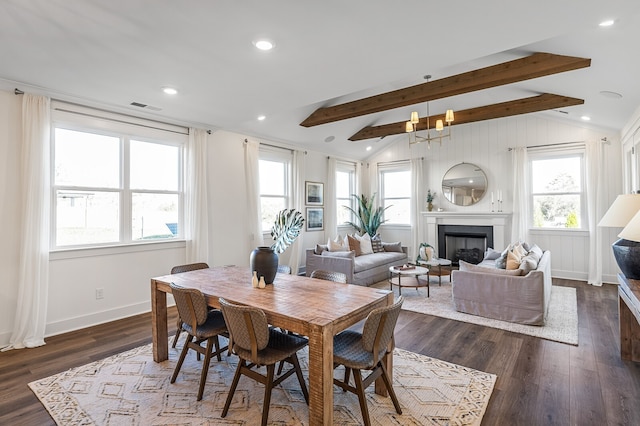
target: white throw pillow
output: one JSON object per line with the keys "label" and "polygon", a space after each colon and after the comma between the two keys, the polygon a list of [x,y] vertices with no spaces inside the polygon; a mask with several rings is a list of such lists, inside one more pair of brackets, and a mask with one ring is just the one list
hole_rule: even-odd
{"label": "white throw pillow", "polygon": [[344,251],[350,251],[349,248],[348,241],[344,241],[348,238],[341,238],[339,234],[334,240],[329,239],[327,245],[329,247],[329,251],[331,252]]}
{"label": "white throw pillow", "polygon": [[364,235],[360,236],[356,234],[354,234],[355,238],[360,242],[360,247],[361,255],[369,254],[373,254],[373,250],[371,242],[371,238],[369,234],[365,233]]}

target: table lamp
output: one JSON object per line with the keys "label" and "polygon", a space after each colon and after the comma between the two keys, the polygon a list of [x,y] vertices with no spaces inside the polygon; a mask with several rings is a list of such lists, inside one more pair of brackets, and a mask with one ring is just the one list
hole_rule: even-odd
{"label": "table lamp", "polygon": [[640,279],[640,215],[636,214],[640,211],[640,194],[624,194],[618,196],[614,202],[599,222],[597,226],[606,227],[619,227],[624,228],[618,236],[620,239],[613,243],[612,247],[615,259],[620,269],[627,279]]}

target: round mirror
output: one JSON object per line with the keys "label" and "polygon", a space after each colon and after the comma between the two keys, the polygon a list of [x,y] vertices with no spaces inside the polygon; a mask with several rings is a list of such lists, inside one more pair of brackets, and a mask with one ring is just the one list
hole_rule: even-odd
{"label": "round mirror", "polygon": [[487,186],[487,179],[485,174],[482,169],[475,165],[470,163],[462,163],[452,166],[445,174],[442,181],[442,192],[446,199],[455,205],[464,206],[469,206],[475,204],[483,197],[486,192]]}

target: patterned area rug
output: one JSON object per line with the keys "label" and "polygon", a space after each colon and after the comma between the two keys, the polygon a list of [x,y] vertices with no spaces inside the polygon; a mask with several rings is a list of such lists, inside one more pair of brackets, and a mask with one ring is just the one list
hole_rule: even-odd
{"label": "patterned area rug", "polygon": [[[241,378],[228,414],[224,420],[219,417],[237,364],[235,356],[223,356],[222,362],[212,361],[202,402],[195,401],[201,365],[191,350],[175,383],[168,383],[179,354],[177,349],[170,349],[170,359],[161,363],[153,363],[150,344],[99,361],[30,383],[29,386],[59,425],[254,425],[260,423],[264,387],[245,377]],[[396,413],[390,399],[373,394],[373,385],[366,391],[372,423],[376,425],[480,425],[496,380],[497,376],[396,348],[394,355],[394,387],[403,411],[402,416]],[[287,425],[308,425],[308,409],[294,374],[273,390],[268,424]],[[362,425],[361,413],[356,396],[334,387],[334,425]],[[308,353],[300,352],[300,361],[306,377],[308,370]]]}
{"label": "patterned area rug", "polygon": [[[421,287],[417,291],[413,288],[403,288],[402,293],[405,298],[402,309],[480,325],[514,332],[577,346],[578,342],[578,320],[576,290],[570,287],[552,286],[551,298],[545,326],[531,326],[490,319],[456,311],[453,305],[451,283],[444,279],[439,287],[437,277],[431,277],[430,284],[430,297],[427,299],[427,288]],[[389,285],[387,280],[374,284],[375,287],[389,290]],[[398,295],[398,287],[394,285],[393,289],[396,296]]]}

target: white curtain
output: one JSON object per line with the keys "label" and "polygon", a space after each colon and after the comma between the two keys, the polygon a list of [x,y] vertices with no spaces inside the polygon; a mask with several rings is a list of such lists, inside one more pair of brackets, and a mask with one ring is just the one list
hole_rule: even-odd
{"label": "white curtain", "polygon": [[589,238],[589,258],[588,283],[592,285],[602,286],[602,229],[596,226],[598,222],[604,213],[599,202],[605,195],[603,170],[605,170],[604,157],[602,150],[603,148],[600,142],[586,143],[586,172],[587,180],[586,185]]}
{"label": "white curtain", "polygon": [[44,340],[47,312],[49,277],[50,186],[50,101],[47,97],[24,94],[23,98],[22,111],[22,146],[21,183],[22,187],[21,214],[22,219],[18,287],[18,295],[13,329],[8,346],[3,350],[36,347],[45,344]]}
{"label": "white curtain", "polygon": [[411,160],[411,206],[410,217],[412,234],[411,235],[411,245],[409,249],[409,257],[414,259],[417,255],[416,250],[421,242],[422,234],[420,225],[421,221],[421,211],[423,196],[424,175],[422,158],[415,158]]}
{"label": "white curtain", "polygon": [[[306,155],[304,151],[293,150],[292,167],[293,180],[292,189],[292,207],[304,215],[305,193],[305,159]],[[291,274],[298,275],[299,267],[301,261],[304,244],[304,229],[288,250],[291,250],[290,257]]]}
{"label": "white curtain", "polygon": [[264,246],[262,230],[260,194],[259,177],[259,143],[254,141],[246,140],[245,145],[245,176],[247,192],[248,230],[250,243],[253,247]]}
{"label": "white curtain", "polygon": [[186,263],[206,262],[211,263],[213,259],[209,259],[209,231],[208,222],[209,218],[207,186],[207,130],[190,128],[186,155],[185,180],[186,184],[185,193],[185,237],[187,241],[186,250]]}
{"label": "white curtain", "polygon": [[[528,242],[529,214],[529,208],[528,193],[529,187],[528,156],[526,147],[513,148],[512,154],[513,166],[513,210],[512,223],[511,242],[522,241]],[[497,250],[501,250],[506,247],[498,247]]]}
{"label": "white curtain", "polygon": [[337,192],[336,185],[337,161],[335,158],[329,157],[327,169],[327,184],[325,190],[325,204],[324,215],[325,235],[329,235],[329,238],[334,238],[337,234],[337,209],[336,196]]}
{"label": "white curtain", "polygon": [[356,162],[355,171],[355,192],[359,197],[363,192],[363,184],[364,178],[362,175],[362,163],[358,162]]}

